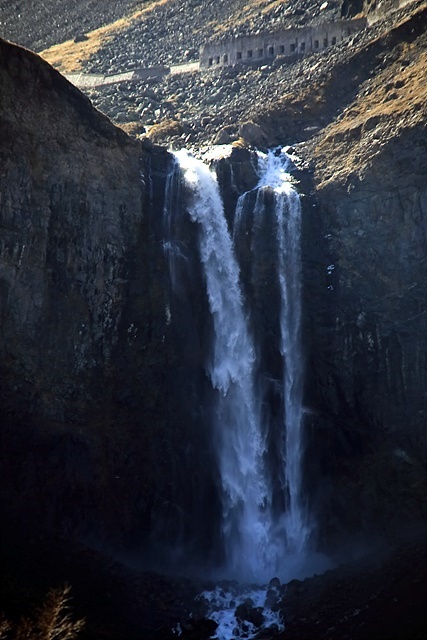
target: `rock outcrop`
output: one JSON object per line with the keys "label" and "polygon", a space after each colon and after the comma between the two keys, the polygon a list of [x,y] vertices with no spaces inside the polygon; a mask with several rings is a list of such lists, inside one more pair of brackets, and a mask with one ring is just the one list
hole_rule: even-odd
{"label": "rock outcrop", "polygon": [[421,43],[426,18],[425,9],[390,32],[388,41],[397,43],[390,53],[391,63],[357,94],[338,119],[325,129],[309,147],[314,174],[312,208],[307,213],[307,341],[310,353],[309,365],[310,379],[308,392],[316,412],[311,421],[311,464],[317,458],[317,479],[313,481],[313,501],[322,513],[321,521],[329,543],[342,524],[348,532],[381,530],[393,536],[403,522],[425,517],[422,495],[425,490],[427,453],[426,425],[426,355],[424,343],[427,326],[426,292],[427,254],[426,216],[427,212],[427,141],[425,125],[427,114],[427,94],[422,79],[426,62]]}
{"label": "rock outcrop", "polygon": [[[203,538],[185,514],[196,504],[204,505],[209,465],[205,436],[190,399],[200,383],[199,345],[194,343],[192,310],[184,317],[189,333],[177,337],[168,325],[169,286],[164,248],[163,210],[166,176],[172,159],[166,151],[132,139],[94,109],[88,99],[36,55],[1,40],[0,48],[1,224],[0,293],[1,308],[1,481],[0,498],[3,515],[30,527],[37,525],[61,531],[75,537],[138,546],[158,525],[163,537],[176,540],[183,532]],[[200,527],[207,527],[206,519],[199,517]],[[192,235],[183,225],[182,234]]]}

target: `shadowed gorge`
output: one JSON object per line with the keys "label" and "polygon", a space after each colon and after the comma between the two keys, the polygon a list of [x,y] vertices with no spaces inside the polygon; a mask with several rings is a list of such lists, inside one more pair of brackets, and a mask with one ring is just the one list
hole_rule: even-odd
{"label": "shadowed gorge", "polygon": [[[189,72],[82,93],[37,54],[0,39],[0,474],[1,562],[0,609],[12,624],[41,607],[48,592],[69,583],[74,620],[86,619],[78,638],[138,640],[262,638],[421,639],[426,627],[423,599],[426,578],[425,535],[427,472],[426,399],[427,377],[427,259],[426,2],[384,8],[373,24],[323,52],[260,67],[239,65],[199,73]],[[196,33],[223,35],[235,19],[236,34],[285,16],[286,3],[251,3],[245,14],[237,0],[225,16],[223,4],[201,8],[196,0],[160,3],[153,15],[169,35],[193,6]],[[124,41],[133,52],[133,22],[103,47],[84,69],[119,59]],[[375,11],[365,2],[314,8],[314,24]],[[287,18],[302,27],[308,22],[304,2],[289,3]],[[147,131],[131,136],[115,124],[125,112],[128,130],[134,121]],[[173,55],[187,60],[181,42]],[[121,18],[136,4],[124,2]],[[211,11],[211,26],[198,24]]]}

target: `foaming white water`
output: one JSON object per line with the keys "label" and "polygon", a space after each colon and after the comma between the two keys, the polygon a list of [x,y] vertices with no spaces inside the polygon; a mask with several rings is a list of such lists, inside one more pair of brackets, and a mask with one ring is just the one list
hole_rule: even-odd
{"label": "foaming white water", "polygon": [[[198,597],[206,601],[207,607],[207,617],[215,621],[218,625],[214,636],[215,640],[233,640],[237,638],[244,638],[248,640],[259,637],[269,638],[268,630],[275,633],[285,631],[286,625],[286,586],[281,588],[279,580],[275,578],[267,585],[243,585],[236,583],[223,583],[210,590],[206,590]],[[313,553],[306,553],[303,558],[302,554],[288,555],[283,576],[283,584],[295,578],[302,579],[312,576],[316,573],[322,573],[331,568],[331,563],[323,554]],[[257,621],[249,614],[255,624],[247,620],[242,620],[239,614],[239,607],[243,604],[247,606],[249,599],[251,608],[262,608]]]}
{"label": "foaming white water", "polygon": [[299,195],[292,186],[290,177],[286,170],[288,162],[285,155],[270,151],[267,156],[260,155],[260,163],[263,169],[258,187],[260,194],[265,187],[274,191],[277,226],[277,260],[281,299],[280,327],[281,333],[280,349],[283,360],[283,395],[285,422],[284,429],[285,439],[282,459],[284,464],[282,476],[283,488],[287,495],[286,509],[282,519],[286,538],[286,550],[288,555],[304,553],[311,530],[308,521],[302,494],[302,466],[303,442],[301,430],[303,417],[302,399],[303,385],[303,363],[301,339],[301,252],[300,247],[301,225],[301,209]]}
{"label": "foaming white water", "polygon": [[205,273],[210,308],[213,319],[215,335],[212,358],[208,368],[212,384],[219,394],[216,410],[215,436],[222,486],[223,523],[222,530],[225,543],[226,567],[230,574],[246,580],[264,578],[265,568],[271,566],[271,530],[272,522],[264,463],[265,441],[260,427],[259,412],[254,386],[253,370],[255,358],[254,348],[247,324],[239,280],[240,275],[225,217],[215,175],[200,161],[181,151],[176,153],[186,182],[192,191],[190,215],[200,226],[200,254]]}
{"label": "foaming white water", "polygon": [[[218,585],[213,591],[206,591],[200,596],[208,602],[209,618],[215,621],[218,625],[215,635],[216,640],[230,640],[234,638],[245,638],[249,640],[262,630],[275,627],[276,631],[283,631],[285,627],[281,613],[274,605],[281,598],[278,590],[265,587],[254,587],[243,590],[236,585],[227,585],[223,587]],[[236,617],[236,613],[241,605],[252,608],[262,608],[262,614],[257,616],[262,620],[261,624],[254,624],[257,620],[252,621]]]}
{"label": "foaming white water", "polygon": [[[225,565],[219,576],[263,584],[276,575],[283,581],[309,575],[307,548],[310,529],[304,506],[301,471],[303,450],[301,437],[303,366],[300,329],[301,312],[300,203],[287,172],[287,160],[283,154],[259,154],[258,164],[260,177],[255,198],[244,193],[237,204],[233,239],[229,232],[215,175],[207,166],[184,151],[174,153],[190,194],[189,214],[200,229],[200,257],[203,267],[215,334],[210,361],[206,365],[212,385],[217,392],[214,420],[214,441],[221,481],[222,499],[222,536],[224,545]],[[262,398],[256,379],[258,349],[251,334],[241,287],[239,268],[233,244],[250,203],[254,206],[254,230],[258,219],[265,215],[264,197],[267,193],[274,195],[275,237],[278,288],[280,293],[280,351],[283,361],[282,393],[284,422],[280,428],[282,435],[276,457],[279,461],[273,478],[267,462],[268,449],[266,427],[263,421],[261,408]],[[273,486],[281,488],[283,510],[273,509]]]}

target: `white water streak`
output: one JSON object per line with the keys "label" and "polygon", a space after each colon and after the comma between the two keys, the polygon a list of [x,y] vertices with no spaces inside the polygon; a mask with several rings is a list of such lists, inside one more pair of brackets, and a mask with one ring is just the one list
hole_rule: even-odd
{"label": "white water streak", "polygon": [[[259,156],[260,174],[257,202],[264,189],[274,190],[277,228],[277,257],[281,299],[280,329],[281,333],[280,349],[284,364],[283,394],[286,423],[283,427],[282,478],[283,491],[288,496],[286,512],[278,519],[272,512],[272,489],[265,465],[266,441],[261,423],[260,398],[255,385],[256,358],[253,340],[250,334],[241,291],[239,269],[224,213],[215,175],[200,161],[181,151],[175,154],[191,194],[189,210],[192,220],[200,225],[200,257],[203,265],[215,334],[212,357],[207,367],[213,387],[218,391],[215,437],[222,485],[223,519],[222,532],[225,544],[227,574],[241,580],[265,582],[277,573],[287,572],[285,565],[293,564],[294,558],[304,552],[309,532],[302,507],[301,476],[302,365],[300,327],[300,209],[298,196],[291,186],[284,158],[271,153]],[[236,217],[244,216],[245,200],[245,194],[239,200]],[[256,205],[255,215],[262,215],[262,208]]]}
{"label": "white water streak", "polygon": [[284,515],[284,522],[287,552],[299,554],[303,552],[307,544],[310,531],[308,525],[302,497],[302,459],[303,451],[302,420],[303,365],[301,335],[301,254],[300,246],[301,228],[301,209],[299,196],[290,183],[283,156],[269,152],[265,162],[265,173],[260,182],[260,187],[264,183],[271,186],[274,191],[278,241],[278,268],[281,297],[281,312],[280,316],[281,344],[280,348],[284,366],[284,381],[283,386],[285,421],[285,448],[283,458],[285,462],[285,487],[289,495],[288,507]]}
{"label": "white water streak", "polygon": [[215,336],[212,360],[208,368],[212,384],[220,393],[216,410],[216,436],[223,493],[223,535],[226,543],[227,567],[230,573],[246,579],[254,579],[264,567],[271,564],[271,520],[264,462],[265,442],[260,428],[259,411],[254,385],[253,372],[255,359],[254,348],[248,329],[241,292],[239,271],[226,221],[215,175],[201,162],[189,156],[184,152],[178,152],[176,156],[184,173],[185,180],[192,190],[191,218],[201,225],[200,244],[201,261],[204,266],[210,309],[213,317]]}
{"label": "white water streak", "polygon": [[[289,566],[291,555],[301,556],[303,562],[311,529],[308,522],[302,494],[302,468],[303,446],[302,423],[303,362],[301,338],[301,209],[299,195],[292,186],[291,177],[287,171],[289,160],[284,154],[271,151],[266,155],[258,152],[258,170],[260,178],[255,190],[257,194],[254,207],[254,230],[262,225],[262,220],[265,214],[264,192],[273,192],[276,221],[277,247],[277,266],[280,291],[280,350],[283,360],[283,405],[285,418],[282,457],[283,464],[281,479],[284,494],[287,496],[286,509],[275,529],[274,547],[282,557],[277,557],[276,566],[285,561]],[[238,200],[235,217],[234,235],[238,234],[248,199],[248,193],[244,193]]]}

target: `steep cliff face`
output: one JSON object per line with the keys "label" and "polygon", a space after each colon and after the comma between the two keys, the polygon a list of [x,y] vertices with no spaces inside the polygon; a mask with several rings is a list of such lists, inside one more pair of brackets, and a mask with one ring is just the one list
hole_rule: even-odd
{"label": "steep cliff face", "polygon": [[143,217],[145,190],[141,177],[144,158],[137,145],[93,110],[89,102],[61,77],[39,59],[24,50],[2,43],[1,55],[2,93],[1,107],[2,163],[2,293],[4,362],[10,362],[19,372],[19,379],[29,379],[27,386],[13,379],[22,413],[38,410],[57,420],[65,420],[65,403],[52,404],[48,398],[55,396],[64,397],[69,380],[79,376],[82,384],[81,390],[73,389],[72,421],[79,422],[80,406],[86,411],[84,387],[102,360],[109,361],[116,344],[126,281],[125,259],[128,248],[135,244]]}
{"label": "steep cliff face", "polygon": [[381,529],[390,533],[400,522],[425,517],[422,495],[425,490],[427,453],[426,425],[426,286],[427,140],[425,127],[427,98],[424,78],[425,50],[421,43],[423,18],[419,13],[410,29],[405,23],[399,27],[405,36],[400,44],[390,51],[390,64],[364,85],[338,119],[323,131],[309,148],[314,174],[312,210],[307,212],[307,306],[308,312],[307,343],[311,345],[309,393],[316,415],[311,418],[311,460],[318,464],[314,501],[323,513],[320,520],[330,539],[341,526],[352,531]]}
{"label": "steep cliff face", "polygon": [[[321,515],[329,533],[343,525],[351,530],[392,529],[402,519],[416,519],[424,514],[422,497],[425,487],[425,465],[427,460],[426,419],[426,293],[425,282],[427,253],[426,232],[426,202],[427,142],[424,125],[402,130],[399,136],[385,141],[379,154],[342,179],[334,175],[317,190],[317,207],[312,208],[310,225],[316,220],[310,231],[307,302],[309,328],[307,338],[310,345],[309,391],[316,415],[311,417],[311,438],[316,445],[311,454],[311,464],[319,465],[318,485],[314,493],[321,508],[331,499],[331,506]],[[336,153],[335,161],[345,163],[345,158]],[[328,152],[338,151],[329,145]]]}
{"label": "steep cliff face", "polygon": [[[0,46],[1,224],[0,291],[1,337],[1,390],[2,509],[17,519],[59,529],[78,537],[87,536],[136,544],[156,521],[167,538],[175,538],[185,518],[176,518],[186,507],[178,500],[193,500],[193,490],[204,499],[206,471],[198,477],[199,468],[210,468],[187,447],[198,419],[187,401],[199,376],[198,345],[169,331],[165,308],[168,302],[167,266],[162,246],[164,235],[162,211],[170,154],[134,141],[92,108],[90,101],[36,55],[2,41]],[[203,432],[198,438],[199,450],[204,451]],[[191,234],[184,224],[182,234]],[[191,316],[184,319],[191,328]]]}

